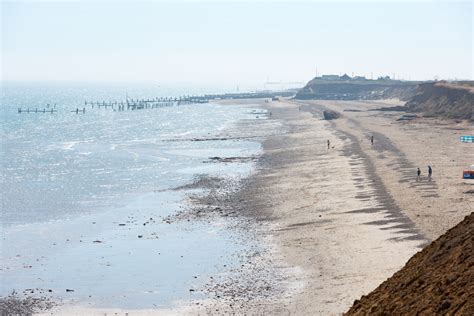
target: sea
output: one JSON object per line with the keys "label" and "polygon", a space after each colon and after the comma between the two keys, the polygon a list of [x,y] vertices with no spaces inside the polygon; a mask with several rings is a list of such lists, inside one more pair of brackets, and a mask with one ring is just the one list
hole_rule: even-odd
{"label": "sea", "polygon": [[[1,88],[1,138],[0,143],[1,185],[0,296],[6,296],[15,291],[21,295],[45,295],[61,299],[64,303],[97,308],[139,309],[172,307],[191,300],[206,298],[206,294],[199,290],[212,275],[223,273],[239,263],[239,254],[251,246],[248,240],[244,242],[238,232],[228,229],[225,220],[165,222],[163,218],[187,208],[189,190],[172,190],[191,183],[201,175],[238,179],[248,177],[255,169],[254,162],[209,163],[209,157],[246,157],[260,154],[260,142],[235,138],[221,139],[227,129],[234,129],[243,120],[262,119],[257,106],[220,105],[215,103],[179,105],[131,111],[93,107],[85,101],[111,101],[228,92],[223,88],[184,86],[161,86],[156,84],[54,83],[21,83],[3,82]],[[75,111],[85,108],[85,113]]]}

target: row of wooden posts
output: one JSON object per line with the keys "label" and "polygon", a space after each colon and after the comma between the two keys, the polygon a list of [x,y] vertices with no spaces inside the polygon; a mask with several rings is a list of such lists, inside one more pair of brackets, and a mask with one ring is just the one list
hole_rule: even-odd
{"label": "row of wooden posts", "polygon": [[208,103],[209,100],[202,97],[178,97],[173,98],[168,98],[141,99],[128,99],[125,101],[117,102],[119,101],[101,101],[103,102],[95,101],[85,101],[84,105],[86,106],[90,105],[92,109],[97,108],[106,108],[110,107],[115,110],[116,109],[119,111],[131,110],[150,109],[178,105],[201,103]]}
{"label": "row of wooden posts", "polygon": [[[133,99],[127,97],[125,101],[84,101],[84,109],[77,108],[71,112],[78,114],[80,113],[85,114],[85,110],[89,105],[92,109],[111,108],[115,111],[150,109],[179,105],[208,103],[209,100],[224,99],[264,98],[275,98],[279,96],[289,97],[295,94],[291,91],[277,92],[273,92],[268,92],[229,93],[223,94],[193,96],[169,97],[158,97],[151,99]],[[50,104],[47,104],[46,108],[42,109],[26,109],[18,108],[18,113],[57,113],[56,106],[50,108]]]}
{"label": "row of wooden posts", "polygon": [[[28,108],[26,109],[18,108],[18,112],[19,114],[24,113],[28,113],[26,114],[32,113],[36,113],[34,114],[41,113],[39,114],[44,113],[44,114],[48,113],[51,114],[59,112],[57,110],[53,108],[49,109],[44,108],[42,109],[37,109],[39,108],[32,109]],[[85,108],[81,109],[77,108],[74,110],[70,112],[78,114],[80,113],[85,114]]]}
{"label": "row of wooden posts", "polygon": [[[201,97],[181,97],[177,98],[166,98],[144,99],[129,99],[120,102],[116,101],[85,101],[84,104],[86,106],[81,109],[77,108],[70,112],[78,114],[80,113],[85,114],[87,105],[91,105],[91,109],[111,108],[115,111],[137,110],[146,109],[150,109],[180,105],[200,103],[209,103],[208,99]],[[57,112],[56,105],[50,109],[48,104],[47,108],[40,109],[36,108],[35,109],[25,108],[27,109],[18,108],[18,113],[50,113],[52,114]]]}
{"label": "row of wooden posts", "polygon": [[18,108],[18,112],[19,114],[24,113],[48,113],[52,114],[57,112],[57,110],[52,108],[50,109],[42,108],[44,109],[37,109],[39,108],[32,109],[28,108],[26,109]]}

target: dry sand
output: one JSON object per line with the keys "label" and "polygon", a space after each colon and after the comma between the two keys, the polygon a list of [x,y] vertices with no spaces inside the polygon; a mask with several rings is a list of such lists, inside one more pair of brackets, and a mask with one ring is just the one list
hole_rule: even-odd
{"label": "dry sand", "polygon": [[[472,212],[473,195],[464,193],[472,188],[472,184],[464,183],[461,177],[462,170],[474,162],[472,144],[459,143],[459,135],[473,133],[472,125],[423,119],[407,123],[398,122],[399,112],[365,111],[396,103],[390,102],[279,101],[264,105],[272,112],[271,119],[283,122],[282,133],[267,138],[263,143],[265,152],[260,161],[258,172],[239,193],[239,201],[245,201],[245,214],[250,214],[266,225],[267,240],[273,241],[272,261],[287,269],[285,278],[278,282],[286,286],[286,294],[275,300],[251,300],[237,312],[278,314],[339,314],[345,311],[363,294],[367,294],[404,265],[408,259],[430,241],[442,234]],[[323,109],[332,109],[343,113],[343,117],[334,121],[322,121],[321,117]],[[429,163],[433,167],[434,175],[430,183],[426,178],[426,167]],[[423,169],[424,176],[420,182],[416,181],[416,166]],[[233,308],[220,307],[220,311],[236,312]],[[344,109],[356,109],[363,112],[344,112]],[[375,144],[371,145],[369,139],[374,134]],[[327,149],[326,142],[331,139],[331,149]]]}
{"label": "dry sand", "polygon": [[474,213],[473,212],[460,223],[412,257],[404,267],[368,295],[355,302],[346,315],[460,315],[474,316],[474,255]]}
{"label": "dry sand", "polygon": [[[343,119],[335,121],[335,127],[354,136],[375,166],[377,172],[393,198],[406,215],[411,219],[427,238],[434,240],[459,222],[474,210],[474,196],[465,192],[474,189],[474,183],[462,180],[462,172],[474,164],[474,144],[459,142],[459,135],[474,135],[474,124],[465,122],[457,123],[451,120],[427,119],[418,119],[408,122],[395,121],[402,115],[398,112],[365,111],[361,112],[347,112],[348,109],[363,109],[368,110],[389,106],[396,102],[356,102],[312,101],[311,104],[319,104],[344,114]],[[427,165],[433,166],[433,181],[427,182]],[[421,168],[423,181],[416,182],[415,175],[417,166]],[[374,147],[370,145],[369,139],[372,134],[375,138]]]}

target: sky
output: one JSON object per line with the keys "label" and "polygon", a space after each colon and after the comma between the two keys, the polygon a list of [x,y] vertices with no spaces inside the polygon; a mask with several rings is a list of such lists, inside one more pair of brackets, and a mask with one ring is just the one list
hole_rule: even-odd
{"label": "sky", "polygon": [[306,82],[318,74],[342,74],[371,76],[388,75],[408,80],[445,79],[473,79],[473,2],[406,1],[400,2],[278,1],[119,1],[7,1],[1,0],[1,76],[4,81],[148,81],[161,83],[260,84],[267,81]]}

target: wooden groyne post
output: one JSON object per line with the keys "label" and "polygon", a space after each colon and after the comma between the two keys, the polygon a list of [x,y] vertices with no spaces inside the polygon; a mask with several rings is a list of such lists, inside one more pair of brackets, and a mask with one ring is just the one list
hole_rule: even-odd
{"label": "wooden groyne post", "polygon": [[77,109],[70,112],[78,114],[81,112],[82,112],[82,114],[85,114],[85,107],[81,110],[79,108],[75,108]]}
{"label": "wooden groyne post", "polygon": [[27,113],[36,113],[34,114],[41,113],[48,113],[52,114],[57,112],[58,111],[53,108],[49,109],[44,108],[42,109],[35,108],[34,111],[32,108],[31,111],[28,107],[27,109],[18,108],[18,114]]}

